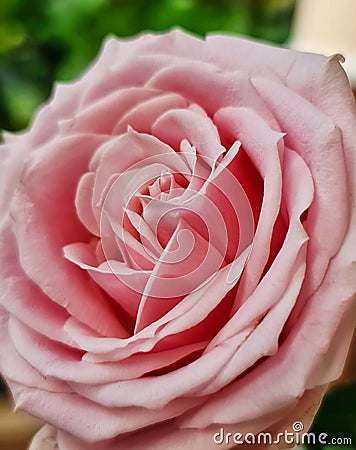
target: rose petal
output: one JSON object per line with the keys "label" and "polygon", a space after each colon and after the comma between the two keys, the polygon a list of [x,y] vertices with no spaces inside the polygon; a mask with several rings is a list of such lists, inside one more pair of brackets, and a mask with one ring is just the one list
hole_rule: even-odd
{"label": "rose petal", "polygon": [[[127,267],[126,264],[116,261],[106,261],[98,266],[92,251],[88,245],[81,243],[76,243],[64,247],[64,255],[67,259],[81,268],[87,270],[90,276],[133,317],[136,316],[141,296],[148,278],[148,271],[138,271]],[[115,335],[124,338],[128,336],[126,331],[121,327],[120,334]]]}
{"label": "rose petal", "polygon": [[[217,336],[212,341],[208,349],[218,343],[223,342],[227,338],[238,332],[245,326],[265,314],[283,295],[288,286],[289,278],[285,277],[285,273],[294,273],[300,269],[301,265],[300,256],[305,255],[305,248],[309,238],[300,221],[301,216],[308,208],[312,202],[314,191],[312,179],[308,168],[299,155],[290,150],[286,149],[285,154],[283,172],[284,177],[283,196],[290,219],[289,227],[282,247],[269,269],[249,298],[244,302]],[[283,266],[283,272],[279,268]]]}
{"label": "rose petal", "polygon": [[[184,337],[186,331],[192,330],[212,313],[217,306],[238,281],[243,270],[250,249],[248,248],[240,255],[234,263],[221,270],[213,277],[200,289],[192,293],[165,315],[165,316],[130,338],[124,341],[103,338],[98,342],[93,341],[89,348],[90,340],[87,332],[81,327],[70,336],[93,353],[98,353],[98,356],[93,355],[94,360],[120,359],[126,357],[136,351],[149,351],[159,342],[171,336],[175,337],[176,345],[181,345],[180,336]],[[200,330],[200,334],[209,332],[207,325],[203,323]],[[203,303],[200,302],[203,297],[205,299]],[[207,296],[207,292],[212,294]],[[219,323],[215,317],[216,323]]]}
{"label": "rose petal", "polygon": [[220,156],[224,153],[225,149],[221,144],[218,132],[214,124],[200,108],[197,110],[197,106],[186,109],[178,109],[166,112],[153,124],[152,131],[154,135],[174,148],[179,149],[180,144],[183,139],[187,139],[197,150],[208,165],[213,166]]}
{"label": "rose petal", "polygon": [[[66,310],[55,303],[50,301],[38,287],[25,274],[22,270],[19,270],[19,263],[17,255],[17,250],[15,238],[11,229],[12,225],[8,220],[7,226],[2,229],[2,239],[0,242],[0,266],[3,268],[1,272],[1,279],[2,291],[0,295],[0,303],[12,316],[17,318],[41,333],[61,342],[68,343],[67,336],[63,329],[64,324],[70,315]],[[34,305],[34,298],[38,302]]]}
{"label": "rose petal", "polygon": [[[149,411],[144,408],[129,407],[125,408],[107,408],[87,400],[75,393],[66,393],[46,392],[38,388],[24,388],[20,385],[13,383],[16,393],[18,407],[41,419],[45,420],[59,428],[68,432],[85,442],[94,442],[111,438],[121,434],[125,433],[176,417],[189,408],[199,403],[197,399],[179,399],[163,409]],[[61,401],[62,408],[58,410],[58,401]]]}
{"label": "rose petal", "polygon": [[205,348],[206,341],[187,345],[176,349],[148,354],[137,354],[122,362],[96,364],[88,362],[82,359],[83,353],[57,343],[35,332],[17,320],[12,318],[9,322],[9,332],[14,346],[19,355],[24,359],[45,378],[54,377],[63,381],[96,385],[121,380],[125,380],[138,378],[147,373],[165,368]]}
{"label": "rose petal", "polygon": [[[229,106],[241,106],[249,107],[258,112],[270,125],[276,131],[280,130],[277,122],[260,97],[257,93],[249,78],[248,74],[242,71],[236,71],[228,73],[223,73],[220,68],[209,63],[193,60],[170,64],[168,62],[161,70],[154,74],[146,86],[168,92],[175,92],[185,97],[190,103],[194,103],[199,106],[211,117],[221,108]],[[205,94],[209,92],[208,96]]]}
{"label": "rose petal", "polygon": [[92,202],[94,190],[95,173],[88,172],[82,176],[78,184],[76,197],[75,204],[78,216],[81,221],[90,232],[96,236],[100,237],[100,232],[99,225],[97,220],[97,216],[94,214]]}
{"label": "rose petal", "polygon": [[[104,334],[115,335],[121,330],[106,299],[95,286],[91,286],[85,273],[64,258],[62,254],[62,246],[69,242],[81,240],[86,234],[76,216],[74,205],[74,187],[78,181],[78,174],[83,172],[93,151],[101,140],[89,135],[87,136],[77,136],[60,141],[59,140],[49,153],[46,147],[37,150],[35,161],[29,161],[18,192],[12,203],[12,216],[14,220],[15,232],[19,249],[21,265],[26,273],[43,291],[47,295],[74,315]],[[83,308],[82,298],[86,298],[86,309]],[[63,182],[64,176],[66,180],[65,186]],[[50,209],[51,215],[46,214]],[[46,185],[46,192],[42,189]]]}
{"label": "rose petal", "polygon": [[282,180],[280,161],[283,145],[281,139],[283,135],[272,130],[266,122],[254,110],[243,108],[223,108],[216,113],[214,117],[215,122],[234,135],[235,139],[239,140],[264,179],[264,196],[250,256],[239,287],[238,298],[234,310],[238,309],[238,304],[244,301],[255,289],[261,276],[269,255],[269,246],[265,244],[271,242],[272,231],[280,208]]}
{"label": "rose petal", "polygon": [[[350,205],[346,200],[348,196],[347,190],[345,161],[340,151],[343,147],[341,132],[323,112],[319,110],[302,97],[292,92],[285,87],[275,83],[267,83],[263,80],[255,78],[253,83],[277,118],[286,134],[285,141],[288,146],[299,153],[306,162],[312,174],[315,187],[315,199],[308,215],[306,226],[311,239],[309,244],[308,259],[309,268],[304,285],[304,296],[310,295],[321,282],[330,259],[339,249],[350,219]],[[284,99],[288,92],[288,104]],[[334,205],[339,205],[336,211]]]}
{"label": "rose petal", "polygon": [[146,100],[154,98],[158,96],[159,92],[155,90],[142,88],[129,87],[125,89],[121,89],[102,98],[91,104],[86,108],[82,109],[72,118],[60,122],[60,131],[64,134],[80,133],[103,134],[119,134],[114,131],[117,123],[121,117],[125,116],[127,110],[139,105]]}
{"label": "rose petal", "polygon": [[176,94],[169,94],[161,95],[145,101],[141,101],[137,106],[130,109],[126,113],[118,122],[113,129],[113,134],[120,134],[126,132],[128,126],[130,126],[140,133],[150,133],[153,123],[164,113],[169,110],[179,108],[185,108],[187,105],[185,98]]}
{"label": "rose petal", "polygon": [[65,383],[59,380],[47,379],[43,377],[17,353],[10,338],[8,330],[8,326],[9,314],[0,306],[0,364],[1,372],[5,378],[14,396],[17,408],[17,383],[30,388],[47,390],[49,392],[63,393],[71,391]]}
{"label": "rose petal", "polygon": [[[341,374],[340,359],[345,360],[352,335],[351,331],[355,325],[356,311],[354,300],[355,267],[352,263],[351,249],[355,247],[355,232],[349,232],[341,249],[329,264],[323,283],[309,299],[293,329],[276,354],[269,358],[254,370],[219,393],[195,414],[189,422],[189,426],[202,427],[212,423],[220,423],[245,421],[280,409],[302,395],[304,391],[331,381]],[[335,337],[337,346],[331,345]],[[325,365],[319,363],[324,360]],[[341,358],[335,357],[339,354]],[[258,396],[254,395],[258,391]]]}

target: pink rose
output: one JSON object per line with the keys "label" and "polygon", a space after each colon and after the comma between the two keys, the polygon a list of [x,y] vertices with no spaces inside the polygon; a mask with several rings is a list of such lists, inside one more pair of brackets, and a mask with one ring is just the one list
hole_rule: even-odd
{"label": "pink rose", "polygon": [[[348,350],[355,321],[355,187],[356,109],[346,77],[336,56],[329,58],[270,47],[227,36],[210,36],[204,41],[177,31],[161,35],[145,35],[130,41],[108,40],[93,67],[76,83],[57,86],[50,102],[38,113],[29,132],[19,135],[6,135],[2,153],[3,166],[0,190],[1,250],[0,367],[19,407],[51,424],[35,439],[32,449],[58,446],[59,450],[106,450],[215,449],[215,433],[254,433],[290,429],[296,419],[308,428],[329,383],[340,375]],[[218,448],[231,448],[236,444],[224,441]]]}

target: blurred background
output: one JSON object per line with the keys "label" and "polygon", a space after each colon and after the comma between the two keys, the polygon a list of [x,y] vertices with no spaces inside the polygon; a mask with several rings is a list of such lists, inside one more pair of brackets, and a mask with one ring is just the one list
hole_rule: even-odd
{"label": "blurred background", "polygon": [[[213,31],[229,32],[308,51],[318,51],[329,54],[338,52],[350,55],[349,62],[356,53],[356,0],[207,0],[0,0],[0,130],[19,131],[27,126],[37,108],[49,97],[54,80],[67,81],[74,79],[82,72],[96,55],[103,39],[109,33],[124,37],[147,31],[165,30],[178,26],[201,36]],[[356,374],[355,361],[351,361],[342,383],[338,384],[331,389],[322,406],[311,430],[317,433],[327,433],[331,437],[352,437],[353,446],[309,446],[319,450],[356,449]],[[0,379],[0,450],[24,450],[39,423],[24,414],[11,412],[12,407],[9,395]],[[334,19],[341,12],[345,15]]]}

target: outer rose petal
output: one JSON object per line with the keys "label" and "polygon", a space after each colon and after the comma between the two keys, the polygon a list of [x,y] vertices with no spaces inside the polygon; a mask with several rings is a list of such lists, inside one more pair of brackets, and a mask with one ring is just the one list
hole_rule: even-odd
{"label": "outer rose petal", "polygon": [[[302,395],[304,391],[329,382],[341,375],[342,367],[341,361],[345,361],[355,323],[356,312],[354,280],[355,276],[355,265],[353,261],[353,250],[356,246],[355,215],[349,231],[339,252],[330,263],[322,284],[309,300],[299,320],[278,352],[244,377],[218,393],[192,416],[191,420],[186,420],[185,425],[193,427],[205,427],[212,423],[229,423],[242,421],[268,414],[284,405],[286,406]],[[274,386],[277,388],[265,390],[264,386]],[[324,365],[319,363],[325,361]]]}
{"label": "outer rose petal", "polygon": [[[39,149],[27,165],[22,175],[22,182],[12,203],[11,211],[15,225],[15,232],[19,248],[21,265],[29,277],[50,297],[57,303],[69,310],[75,316],[79,316],[85,322],[100,332],[116,335],[120,334],[121,326],[113,316],[111,308],[97,289],[89,284],[84,274],[63,258],[61,245],[67,243],[69,239],[78,240],[85,232],[74,215],[74,200],[71,196],[71,188],[78,180],[78,173],[82,172],[89,161],[92,151],[100,143],[100,139],[92,136],[76,135],[75,137],[65,139],[56,143],[55,152],[48,152],[46,146]],[[87,309],[83,310],[81,298],[89,299],[86,303]],[[67,178],[66,183],[63,187],[63,177]],[[51,276],[48,272],[47,268],[51,266]],[[51,215],[46,214],[50,209]],[[35,169],[39,166],[40,170]]]}
{"label": "outer rose petal", "polygon": [[[18,258],[15,238],[12,229],[11,223],[8,217],[3,223],[2,238],[0,241],[0,265],[2,269],[0,278],[2,287],[0,294],[0,305],[6,309],[12,316],[17,318],[25,323],[35,330],[58,341],[69,344],[69,340],[64,330],[64,324],[69,317],[69,313],[54,302],[48,302],[48,299],[35,283],[33,283],[19,267],[20,265]],[[34,305],[33,298],[38,299],[38,304]]]}
{"label": "outer rose petal", "polygon": [[58,450],[57,436],[57,432],[54,427],[52,427],[49,425],[45,425],[38,431],[32,440],[29,450]]}
{"label": "outer rose petal", "polygon": [[[48,441],[57,443],[59,450],[138,450],[164,450],[168,448],[169,450],[216,449],[217,445],[214,441],[214,436],[223,427],[225,437],[228,432],[233,434],[237,432],[244,434],[249,433],[268,432],[276,439],[279,432],[292,431],[290,427],[293,422],[299,420],[308,429],[319,405],[321,396],[325,391],[325,386],[306,392],[291,411],[285,411],[286,415],[284,419],[269,427],[267,423],[273,423],[273,415],[264,422],[254,423],[248,422],[241,424],[211,426],[203,430],[180,428],[178,424],[173,423],[161,426],[160,431],[154,430],[148,430],[144,433],[123,438],[92,445],[84,444],[66,433],[60,432],[47,425],[38,432],[29,450],[51,450],[46,447]],[[263,450],[283,450],[287,447],[282,441],[279,445],[262,444],[257,447]],[[231,448],[232,438],[229,444],[223,443],[219,444],[219,448],[226,450]],[[235,449],[248,450],[252,446],[238,444]]]}
{"label": "outer rose petal", "polygon": [[22,167],[25,151],[21,142],[21,140],[9,135],[5,135],[4,137],[6,141],[11,142],[11,146],[10,144],[1,147],[0,154],[0,165],[2,168],[2,172],[0,180],[0,190],[1,194],[0,201],[0,228],[2,228],[2,219],[7,216],[10,202],[15,188],[17,184]]}
{"label": "outer rose petal", "polygon": [[[350,205],[346,200],[348,196],[348,191],[345,161],[341,152],[342,144],[342,133],[327,116],[303,98],[291,92],[283,86],[260,79],[254,79],[253,83],[277,118],[286,134],[285,140],[287,145],[301,155],[309,167],[313,177],[316,193],[315,200],[310,209],[306,226],[311,239],[308,258],[310,266],[306,278],[305,295],[309,295],[320,284],[330,258],[334,256],[339,248],[347,229],[350,217]],[[283,100],[288,92],[288,103]],[[336,211],[334,207],[336,203],[338,207]],[[299,136],[303,136],[302,141]]]}

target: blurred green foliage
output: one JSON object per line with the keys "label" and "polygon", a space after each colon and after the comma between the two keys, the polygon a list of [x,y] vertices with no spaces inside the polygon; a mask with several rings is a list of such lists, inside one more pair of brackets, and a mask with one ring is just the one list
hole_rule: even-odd
{"label": "blurred green foliage", "polygon": [[335,387],[325,398],[314,421],[311,431],[317,436],[325,432],[328,436],[326,440],[331,443],[333,438],[337,439],[340,438],[351,438],[352,445],[330,445],[324,446],[320,444],[313,444],[306,446],[308,450],[356,450],[356,383]]}
{"label": "blurred green foliage", "polygon": [[28,123],[35,109],[49,96],[54,80],[70,80],[78,76],[95,56],[104,37],[110,33],[120,36],[130,36],[148,30],[156,31],[165,30],[178,26],[202,36],[211,31],[223,31],[247,35],[278,43],[284,42],[288,37],[293,8],[293,0],[30,0],[1,0],[0,5],[0,129],[17,130],[24,128]]}

